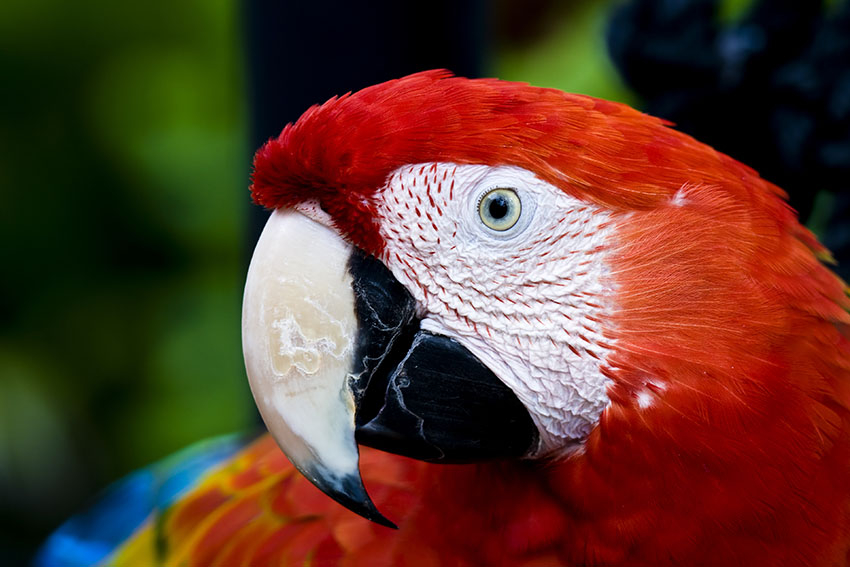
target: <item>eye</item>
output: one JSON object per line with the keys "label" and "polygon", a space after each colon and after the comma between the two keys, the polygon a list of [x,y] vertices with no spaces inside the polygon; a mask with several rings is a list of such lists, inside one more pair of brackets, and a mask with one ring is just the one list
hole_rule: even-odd
{"label": "eye", "polygon": [[499,231],[508,230],[516,224],[520,217],[522,206],[518,195],[513,189],[505,188],[497,188],[486,193],[479,201],[479,215],[483,223],[492,230]]}

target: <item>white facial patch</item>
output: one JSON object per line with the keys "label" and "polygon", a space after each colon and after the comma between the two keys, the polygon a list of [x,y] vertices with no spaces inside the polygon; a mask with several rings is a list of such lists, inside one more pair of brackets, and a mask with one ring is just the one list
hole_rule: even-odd
{"label": "white facial patch", "polygon": [[650,391],[646,390],[638,390],[636,394],[636,398],[639,409],[645,409],[649,407],[653,404],[654,400],[654,395]]}
{"label": "white facial patch", "polygon": [[[416,299],[423,319],[421,328],[457,339],[493,371],[523,402],[541,432],[540,454],[564,451],[587,436],[609,402],[606,391],[609,380],[600,372],[610,347],[603,335],[602,323],[609,314],[610,286],[604,252],[613,231],[606,211],[570,196],[522,168],[434,163],[402,167],[389,177],[380,201],[381,228],[386,244],[382,260]],[[480,203],[483,196],[500,187],[514,190],[521,204],[520,218],[510,228],[500,231],[488,227],[481,218]]]}

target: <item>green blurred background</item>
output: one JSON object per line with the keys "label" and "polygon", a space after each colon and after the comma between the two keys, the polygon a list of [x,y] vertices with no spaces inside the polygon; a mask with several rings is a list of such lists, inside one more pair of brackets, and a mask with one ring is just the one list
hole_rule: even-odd
{"label": "green blurred background", "polygon": [[120,475],[204,437],[251,427],[254,417],[241,359],[239,321],[250,154],[246,139],[245,90],[237,3],[231,0],[132,3],[7,0],[0,4],[0,260],[3,276],[0,280],[0,557],[19,558],[63,518],[82,505],[95,491]]}
{"label": "green blurred background", "polygon": [[[25,557],[45,534],[113,479],[204,437],[258,427],[241,360],[240,309],[242,282],[250,248],[248,179],[251,153],[242,7],[234,0],[188,0],[181,2],[114,3],[101,0],[73,3],[56,0],[6,0],[0,4],[0,150],[0,358],[0,564]],[[531,28],[511,31],[511,2],[496,3],[485,74],[633,103],[639,102],[624,89],[606,55],[603,30],[612,1],[536,2],[541,11]]]}

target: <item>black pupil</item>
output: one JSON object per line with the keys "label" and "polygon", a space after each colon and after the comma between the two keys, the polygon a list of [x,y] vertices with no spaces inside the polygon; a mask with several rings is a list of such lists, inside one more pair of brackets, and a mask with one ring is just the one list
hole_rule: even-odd
{"label": "black pupil", "polygon": [[488,211],[492,219],[502,219],[507,215],[510,205],[507,199],[501,195],[497,195],[491,199],[488,205]]}

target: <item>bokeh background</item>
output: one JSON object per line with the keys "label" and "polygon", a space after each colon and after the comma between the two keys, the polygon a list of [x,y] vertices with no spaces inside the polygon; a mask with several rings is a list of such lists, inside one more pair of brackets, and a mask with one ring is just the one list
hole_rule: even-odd
{"label": "bokeh background", "polygon": [[735,0],[571,0],[435,1],[420,5],[397,2],[262,2],[258,0],[197,0],[120,3],[107,1],[6,0],[0,4],[0,448],[0,565],[22,565],[46,534],[112,480],[195,441],[215,435],[259,428],[241,360],[240,305],[243,276],[264,212],[251,205],[247,191],[252,151],[315,101],[413,71],[442,66],[466,76],[495,76],[626,102],[671,119],[784,185],[807,220],[840,252],[850,239],[841,216],[850,165],[850,52],[847,1],[802,2]]}

